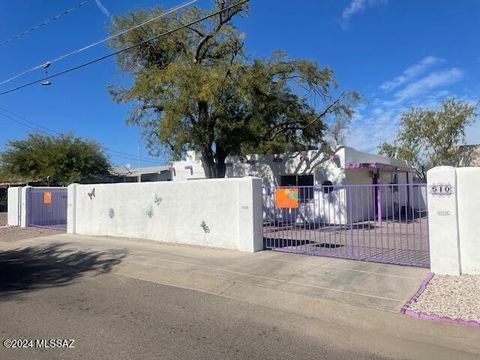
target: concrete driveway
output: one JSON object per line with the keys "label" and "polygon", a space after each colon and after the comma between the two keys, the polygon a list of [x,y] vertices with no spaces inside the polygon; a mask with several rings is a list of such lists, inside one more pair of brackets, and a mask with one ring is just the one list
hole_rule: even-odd
{"label": "concrete driveway", "polygon": [[[96,358],[139,358],[337,358],[475,359],[480,353],[479,330],[407,318],[399,314],[400,307],[416,290],[428,270],[422,269],[272,252],[247,253],[167,244],[141,240],[61,235],[10,242],[0,242],[0,315],[2,322],[1,337],[76,337],[82,347],[80,352],[42,352],[45,358],[79,357],[103,353]],[[20,357],[18,352],[0,352],[0,358],[43,358],[38,356]]]}

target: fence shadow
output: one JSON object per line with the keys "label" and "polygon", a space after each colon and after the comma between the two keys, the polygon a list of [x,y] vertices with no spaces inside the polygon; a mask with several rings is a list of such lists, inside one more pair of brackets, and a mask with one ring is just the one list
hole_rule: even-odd
{"label": "fence shadow", "polygon": [[58,243],[45,246],[35,246],[10,250],[0,251],[0,299],[7,296],[11,296],[33,290],[67,285],[88,272],[94,275],[108,273],[127,256],[127,250],[118,250],[100,251],[72,249],[67,247],[68,243]]}

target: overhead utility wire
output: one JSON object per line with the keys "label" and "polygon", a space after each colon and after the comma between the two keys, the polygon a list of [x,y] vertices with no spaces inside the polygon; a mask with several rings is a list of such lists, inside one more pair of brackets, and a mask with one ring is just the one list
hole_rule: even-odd
{"label": "overhead utility wire", "polygon": [[[6,112],[7,114],[0,112],[0,116],[2,116],[16,123],[29,128],[33,130],[39,131],[49,136],[49,132],[57,135],[61,135],[61,133],[32,121],[27,119],[4,108],[0,108],[0,111]],[[117,157],[129,160],[134,161],[138,160],[138,156],[133,154],[129,154],[106,147],[104,147],[105,151]],[[158,164],[158,162],[152,159],[141,158],[140,160],[143,162],[148,162]],[[20,118],[16,119],[15,117]]]}
{"label": "overhead utility wire", "polygon": [[14,41],[15,40],[39,29],[47,25],[52,22],[57,20],[70,13],[78,9],[87,4],[90,0],[85,0],[69,9],[64,11],[61,13],[46,20],[41,23],[30,28],[11,37],[7,39],[0,42],[0,47]]}
{"label": "overhead utility wire", "polygon": [[22,76],[39,69],[44,68],[52,64],[60,61],[96,46],[116,38],[126,33],[148,24],[163,17],[179,10],[198,1],[199,0],[191,0],[187,2],[176,6],[162,13],[161,14],[143,22],[132,27],[110,36],[85,46],[79,49],[70,52],[60,56],[53,60],[47,61],[15,75],[7,79],[0,82],[0,85],[2,85],[12,81]]}
{"label": "overhead utility wire", "polygon": [[35,84],[40,83],[48,79],[51,79],[77,70],[82,68],[104,60],[111,57],[157,39],[171,34],[206,20],[207,19],[214,16],[238,6],[249,2],[251,0],[244,0],[235,4],[220,10],[211,13],[203,17],[173,29],[154,36],[135,44],[116,51],[68,69],[47,76],[13,88],[6,91],[0,92],[0,96],[10,93]]}

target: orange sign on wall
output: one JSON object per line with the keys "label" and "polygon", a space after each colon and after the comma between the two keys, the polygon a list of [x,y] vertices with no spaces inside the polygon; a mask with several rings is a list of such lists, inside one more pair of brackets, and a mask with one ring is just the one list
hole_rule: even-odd
{"label": "orange sign on wall", "polygon": [[275,189],[275,207],[278,208],[298,208],[298,188],[279,188]]}
{"label": "orange sign on wall", "polygon": [[43,203],[48,205],[52,203],[52,193],[50,192],[44,192],[43,195]]}

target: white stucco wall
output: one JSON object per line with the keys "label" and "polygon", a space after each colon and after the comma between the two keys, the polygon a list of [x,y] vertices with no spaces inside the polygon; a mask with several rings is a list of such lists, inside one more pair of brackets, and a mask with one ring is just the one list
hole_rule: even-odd
{"label": "white stucco wall", "polygon": [[263,190],[264,195],[263,200],[264,205],[263,210],[263,218],[267,221],[274,221],[319,224],[334,224],[339,225],[348,223],[348,218],[346,202],[346,189],[336,189],[328,193],[324,192],[319,188],[313,190],[313,198],[306,201],[300,201],[298,208],[288,209],[290,208],[280,209],[275,207],[275,197],[273,188],[264,187]]}
{"label": "white stucco wall", "polygon": [[[280,179],[282,175],[314,175],[314,184],[319,185],[326,180],[332,181],[335,184],[340,184],[344,182],[345,177],[343,168],[344,160],[344,151],[342,148],[337,154],[339,159],[322,161],[324,154],[314,150],[302,153],[298,153],[278,155],[247,155],[242,159],[237,156],[232,156],[227,158],[226,162],[232,164],[227,166],[226,177],[234,177],[253,176],[261,178],[264,186],[278,186],[281,184]],[[283,160],[280,162],[273,161],[278,158]]]}
{"label": "white stucco wall", "polygon": [[[334,160],[328,160],[317,166],[318,162],[322,159],[323,154],[313,150],[308,152],[277,155],[248,155],[244,157],[234,156],[227,157],[226,178],[239,178],[247,176],[252,176],[261,178],[264,186],[276,186],[280,185],[280,175],[307,174],[313,174],[316,186],[326,180],[329,180],[337,184],[343,183],[345,178],[343,167],[344,166],[345,150],[342,148],[337,152],[338,158]],[[176,161],[171,164],[175,171],[172,181],[196,180],[205,178],[205,173],[201,161],[200,155],[193,152],[188,152],[186,159],[182,161]],[[283,162],[275,162],[273,158],[281,158]],[[252,159],[255,163],[249,164]]]}
{"label": "white stucco wall", "polygon": [[[381,203],[382,217],[390,219],[397,218],[404,207],[407,207],[409,212],[416,211],[422,211],[426,209],[424,197],[426,194],[425,187],[418,187],[411,183],[411,176],[409,179],[409,184],[407,187],[407,178],[405,173],[397,173],[397,183],[393,183],[395,173],[381,170],[379,184],[377,187],[381,194]],[[378,218],[375,191],[374,186],[361,186],[350,188],[345,196],[349,211],[347,212],[348,220],[351,216],[353,222],[360,220],[374,219]],[[345,172],[345,183],[349,185],[368,185],[372,184],[372,175],[377,170],[361,169],[347,169]]]}
{"label": "white stucco wall", "polygon": [[172,180],[174,181],[197,180],[206,178],[204,169],[201,160],[200,154],[193,151],[188,151],[187,154],[186,159],[182,161],[177,161],[172,164]]}
{"label": "white stucco wall", "polygon": [[[480,211],[480,168],[468,168],[436,167],[427,173],[429,191],[428,195],[429,229],[431,264],[432,271],[437,273],[457,275],[462,274],[480,274],[480,232],[478,228],[478,222]],[[449,185],[453,189],[451,195],[434,194],[431,189],[434,185],[439,186]]]}
{"label": "white stucco wall", "polygon": [[460,246],[461,272],[465,274],[480,274],[480,228],[479,224],[480,214],[480,167],[474,167],[470,168],[457,168],[457,183],[458,219]]}
{"label": "white stucco wall", "polygon": [[22,194],[21,187],[9,187],[8,190],[8,205],[7,224],[10,226],[21,226],[21,196]]}
{"label": "white stucco wall", "polygon": [[165,182],[110,184],[82,185],[74,184],[69,186],[68,207],[68,232],[87,235],[141,238],[161,241],[248,251],[257,251],[263,249],[262,226],[262,197],[261,180],[253,178],[221,179],[174,182]]}

